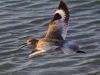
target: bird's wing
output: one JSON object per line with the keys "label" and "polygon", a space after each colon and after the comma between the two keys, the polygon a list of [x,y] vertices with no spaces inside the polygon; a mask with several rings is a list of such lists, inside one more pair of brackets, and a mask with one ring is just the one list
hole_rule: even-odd
{"label": "bird's wing", "polygon": [[51,52],[55,50],[55,49],[59,47],[60,46],[52,45],[48,45],[40,48],[36,48],[36,50],[34,50],[29,54],[28,58],[29,58],[42,54],[49,52]]}
{"label": "bird's wing", "polygon": [[75,53],[85,53],[86,55],[86,52],[84,51],[79,50],[79,47],[77,43],[73,42],[65,42],[62,47],[63,48],[61,48],[63,52],[67,55]]}
{"label": "bird's wing", "polygon": [[68,9],[65,3],[61,0],[57,10],[56,11],[53,18],[52,19],[49,25],[49,27],[47,33],[45,37],[47,38],[61,40],[65,40],[68,28],[69,12]]}
{"label": "bird's wing", "polygon": [[62,50],[66,55],[69,55],[75,53],[75,51],[69,48],[67,48],[63,47]]}
{"label": "bird's wing", "polygon": [[66,42],[62,45],[64,46],[61,48],[63,52],[67,55],[72,54],[78,51],[79,51],[79,45],[78,47],[77,43],[73,42]]}

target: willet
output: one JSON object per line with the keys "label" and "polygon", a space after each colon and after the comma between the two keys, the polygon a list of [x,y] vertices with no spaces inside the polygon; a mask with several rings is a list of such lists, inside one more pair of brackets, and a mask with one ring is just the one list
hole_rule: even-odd
{"label": "willet", "polygon": [[70,42],[66,41],[65,40],[68,29],[69,13],[68,8],[64,2],[63,0],[60,0],[60,3],[54,15],[54,16],[50,22],[48,30],[45,37],[39,40],[32,39],[28,39],[26,43],[24,44],[27,45],[31,45],[35,47],[33,51],[29,54],[28,58],[31,58],[32,57],[43,53],[55,51],[55,50],[60,49],[67,55],[75,53],[86,53],[83,51],[79,50],[79,46],[74,42]]}

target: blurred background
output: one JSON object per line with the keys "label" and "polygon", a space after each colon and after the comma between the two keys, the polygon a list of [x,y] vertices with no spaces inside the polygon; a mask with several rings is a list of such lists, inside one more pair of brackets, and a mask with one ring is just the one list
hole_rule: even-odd
{"label": "blurred background", "polygon": [[61,51],[49,53],[43,54],[45,55],[40,55],[36,57],[29,59],[25,59],[28,55],[33,49],[33,47],[29,46],[27,46],[21,49],[19,49],[19,45],[23,43],[25,43],[28,38],[34,38],[39,39],[45,36],[46,32],[48,28],[48,25],[56,10],[59,4],[60,0],[0,0],[0,75],[100,75],[100,1],[98,0],[64,0],[69,9],[70,15],[69,26],[69,30],[67,35],[66,40],[71,41],[75,41],[79,44],[80,48],[80,50],[84,50],[87,54],[75,54],[67,56]]}

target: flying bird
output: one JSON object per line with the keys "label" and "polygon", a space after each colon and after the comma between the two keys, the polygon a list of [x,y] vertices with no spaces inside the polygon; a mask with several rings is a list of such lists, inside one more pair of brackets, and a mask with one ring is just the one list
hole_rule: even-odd
{"label": "flying bird", "polygon": [[34,56],[45,53],[50,52],[56,51],[58,49],[62,50],[66,55],[72,54],[75,53],[87,53],[85,52],[80,50],[78,44],[74,42],[68,41],[65,40],[68,29],[69,24],[68,23],[70,14],[69,16],[69,13],[68,8],[64,2],[65,1],[61,0],[60,1],[59,5],[54,15],[49,24],[49,26],[45,37],[39,40],[37,40],[32,38],[28,39],[24,45],[30,45],[35,47],[33,51],[29,54],[28,58],[34,57]]}

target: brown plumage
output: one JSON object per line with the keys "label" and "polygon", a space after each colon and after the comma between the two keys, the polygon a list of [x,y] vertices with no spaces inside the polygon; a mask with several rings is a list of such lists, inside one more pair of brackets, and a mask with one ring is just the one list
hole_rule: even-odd
{"label": "brown plumage", "polygon": [[[28,45],[36,46],[35,47],[33,51],[32,51],[28,57],[30,58],[39,54],[45,53],[47,52],[54,51],[60,49],[67,55],[75,52],[85,53],[84,51],[80,51],[78,45],[74,44],[76,43],[70,42],[66,42],[65,40],[68,29],[69,14],[68,8],[65,3],[61,0],[60,1],[60,3],[54,15],[54,16],[50,22],[49,27],[47,33],[45,37],[39,40],[34,40],[34,39],[30,41],[29,39],[26,43]],[[36,42],[33,42],[34,41]],[[34,43],[31,43],[32,42]]]}

